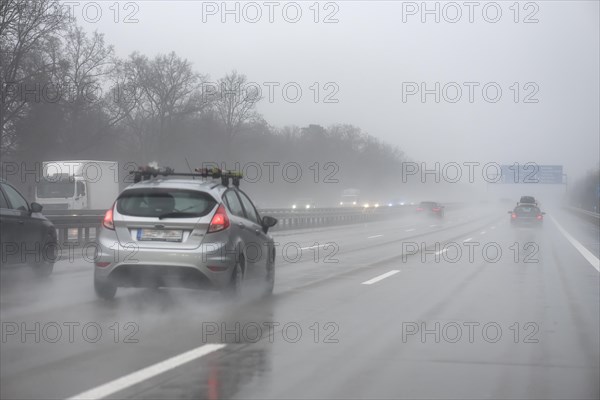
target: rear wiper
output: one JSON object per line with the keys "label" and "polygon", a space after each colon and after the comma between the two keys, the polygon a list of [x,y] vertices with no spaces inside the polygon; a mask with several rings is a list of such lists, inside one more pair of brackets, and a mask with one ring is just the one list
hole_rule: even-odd
{"label": "rear wiper", "polygon": [[166,213],[159,216],[158,217],[159,219],[170,218],[180,218],[191,217],[195,217],[200,216],[196,213],[176,212],[169,212],[171,213]]}

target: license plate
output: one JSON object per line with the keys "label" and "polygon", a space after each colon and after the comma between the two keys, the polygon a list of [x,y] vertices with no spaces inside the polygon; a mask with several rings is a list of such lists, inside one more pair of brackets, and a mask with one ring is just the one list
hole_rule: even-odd
{"label": "license plate", "polygon": [[169,230],[151,229],[147,229],[138,229],[137,234],[137,240],[142,241],[158,241],[181,242],[183,235],[183,230]]}

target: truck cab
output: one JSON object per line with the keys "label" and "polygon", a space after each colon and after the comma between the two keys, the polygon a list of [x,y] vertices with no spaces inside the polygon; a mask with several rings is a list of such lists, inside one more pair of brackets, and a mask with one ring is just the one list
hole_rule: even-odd
{"label": "truck cab", "polygon": [[38,184],[36,188],[36,202],[42,204],[46,210],[87,209],[88,203],[86,183],[83,178],[66,174],[60,174],[54,176],[44,177]]}
{"label": "truck cab", "polygon": [[82,210],[87,209],[100,210],[109,209],[119,193],[118,164],[114,162],[85,160],[87,161],[61,161],[44,163],[42,179],[37,184],[35,194],[36,201],[44,206],[44,210]]}
{"label": "truck cab", "polygon": [[357,189],[346,189],[342,192],[339,204],[340,207],[356,207],[360,206],[359,201],[360,203],[360,191]]}

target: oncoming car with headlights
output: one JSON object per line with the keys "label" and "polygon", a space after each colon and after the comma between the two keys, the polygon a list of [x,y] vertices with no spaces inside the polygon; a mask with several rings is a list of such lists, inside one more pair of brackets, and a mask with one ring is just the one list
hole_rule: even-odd
{"label": "oncoming car with headlights", "polygon": [[119,195],[112,208],[106,212],[98,238],[94,272],[94,285],[96,293],[102,299],[113,299],[118,287],[172,287],[206,289],[217,289],[237,297],[247,281],[258,282],[265,296],[272,293],[274,283],[275,245],[267,230],[278,222],[274,217],[260,216],[249,197],[236,185],[231,186],[213,181],[175,178],[175,175],[196,175],[170,172],[136,183],[128,187]]}

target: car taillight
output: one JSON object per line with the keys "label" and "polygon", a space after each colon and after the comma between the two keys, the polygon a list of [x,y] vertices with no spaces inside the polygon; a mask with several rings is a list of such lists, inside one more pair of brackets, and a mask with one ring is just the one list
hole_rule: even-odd
{"label": "car taillight", "polygon": [[431,209],[433,210],[432,211],[436,212],[440,211],[440,208],[436,207],[435,207]]}
{"label": "car taillight", "polygon": [[97,267],[104,268],[110,265],[110,262],[101,262],[97,261],[99,262],[95,262],[95,264]]}
{"label": "car taillight", "polygon": [[222,203],[218,208],[211,221],[208,229],[208,233],[217,232],[225,229],[229,227],[230,223],[229,218]]}
{"label": "car taillight", "polygon": [[208,266],[208,268],[210,271],[217,272],[221,272],[226,271],[228,267],[226,266]]}
{"label": "car taillight", "polygon": [[423,211],[423,208],[418,207],[417,209],[416,207],[416,211]]}
{"label": "car taillight", "polygon": [[540,214],[538,214],[537,217],[538,220],[542,220],[543,218],[544,217]]}
{"label": "car taillight", "polygon": [[514,213],[512,213],[511,217],[512,219],[516,219],[517,217],[518,216]]}
{"label": "car taillight", "polygon": [[113,208],[109,208],[111,209],[107,210],[104,216],[103,222],[103,226],[108,229],[112,230],[116,229],[114,227],[113,212]]}

